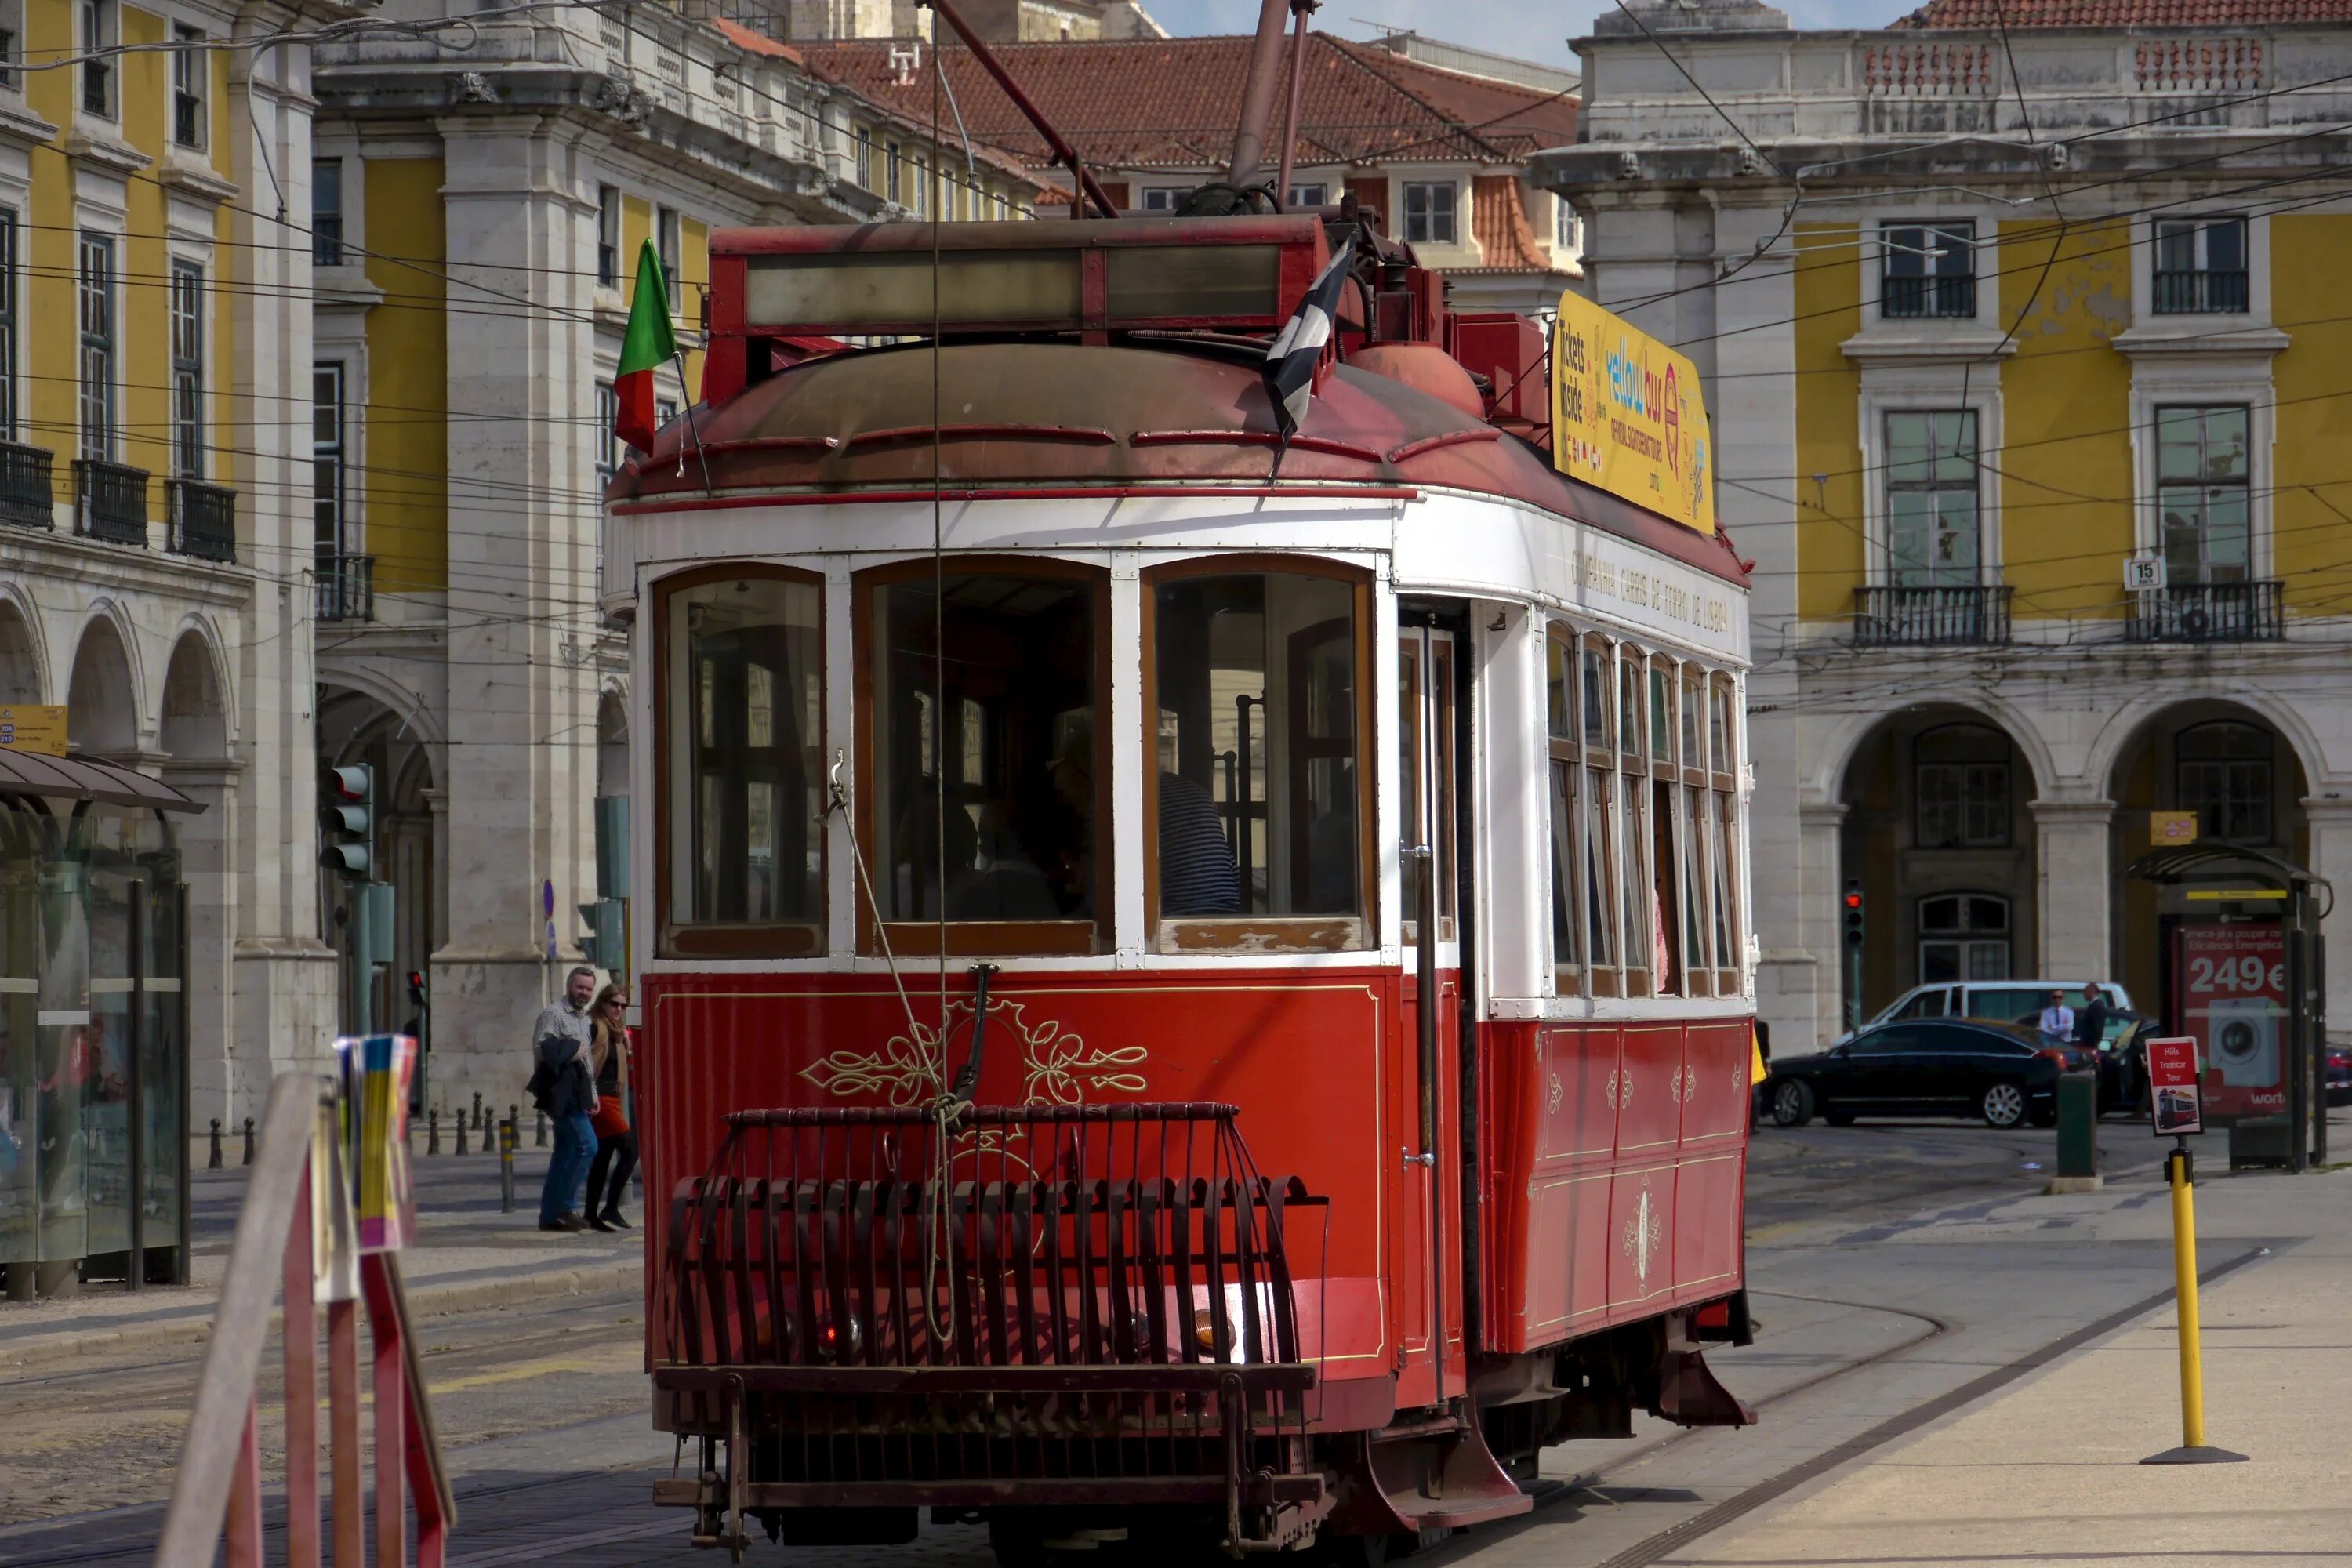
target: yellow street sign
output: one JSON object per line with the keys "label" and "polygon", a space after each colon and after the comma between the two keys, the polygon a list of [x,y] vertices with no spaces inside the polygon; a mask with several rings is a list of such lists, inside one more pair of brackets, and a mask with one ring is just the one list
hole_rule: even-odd
{"label": "yellow street sign", "polygon": [[2179,846],[2195,842],[2199,836],[2199,815],[2194,811],[2151,811],[2149,815],[2149,838],[2152,847]]}
{"label": "yellow street sign", "polygon": [[67,751],[68,709],[64,705],[0,705],[0,748],[62,756]]}
{"label": "yellow street sign", "polygon": [[2289,896],[2287,890],[2272,889],[2196,889],[2186,891],[2185,899],[2194,901],[2232,901],[2284,900]]}

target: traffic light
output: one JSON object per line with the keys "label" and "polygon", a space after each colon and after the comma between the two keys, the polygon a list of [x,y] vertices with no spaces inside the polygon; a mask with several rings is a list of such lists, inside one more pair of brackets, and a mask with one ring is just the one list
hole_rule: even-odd
{"label": "traffic light", "polygon": [[1860,947],[1864,940],[1864,904],[1861,879],[1848,879],[1843,901],[1844,940],[1850,947]]}
{"label": "traffic light", "polygon": [[408,996],[412,1005],[422,1008],[427,1005],[427,986],[425,973],[421,971],[409,971],[406,977]]}
{"label": "traffic light", "polygon": [[352,881],[368,881],[373,876],[373,770],[367,764],[353,764],[323,769],[320,784],[322,843],[320,865]]}
{"label": "traffic light", "polygon": [[580,939],[580,945],[588,963],[617,975],[625,971],[627,961],[625,947],[625,905],[623,900],[606,898],[576,906],[588,931]]}

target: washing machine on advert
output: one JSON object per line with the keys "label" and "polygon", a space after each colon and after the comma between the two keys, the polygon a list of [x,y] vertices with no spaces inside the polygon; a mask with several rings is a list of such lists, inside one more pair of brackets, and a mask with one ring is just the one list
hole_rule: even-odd
{"label": "washing machine on advert", "polygon": [[2210,1005],[2208,1041],[2211,1062],[2219,1068],[2222,1085],[2248,1089],[2278,1088],[2284,1079],[2281,1047],[2281,1011],[2275,1003],[2264,998],[2216,999]]}

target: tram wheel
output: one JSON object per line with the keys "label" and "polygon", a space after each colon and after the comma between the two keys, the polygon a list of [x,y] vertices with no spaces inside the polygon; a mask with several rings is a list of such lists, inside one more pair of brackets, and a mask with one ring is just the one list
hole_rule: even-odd
{"label": "tram wheel", "polygon": [[2006,1130],[2017,1127],[2026,1117],[2026,1102],[2023,1091],[2014,1083],[1997,1083],[1987,1089],[1981,1097],[1979,1108],[1983,1120],[1991,1127]]}
{"label": "tram wheel", "polygon": [[1801,1081],[1792,1079],[1781,1082],[1774,1091],[1771,1103],[1773,1120],[1776,1125],[1784,1128],[1802,1127],[1809,1122],[1814,1112],[1814,1098],[1810,1087]]}

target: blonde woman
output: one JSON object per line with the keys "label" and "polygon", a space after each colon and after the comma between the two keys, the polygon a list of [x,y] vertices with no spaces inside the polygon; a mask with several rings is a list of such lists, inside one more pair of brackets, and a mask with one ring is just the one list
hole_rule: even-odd
{"label": "blonde woman", "polygon": [[584,1218],[589,1226],[604,1232],[630,1228],[620,1206],[637,1160],[637,1144],[626,1115],[630,1046],[625,1018],[629,1001],[625,987],[608,984],[599,992],[591,1009],[592,1039],[589,1056],[599,1099],[591,1119],[598,1142],[587,1177]]}

